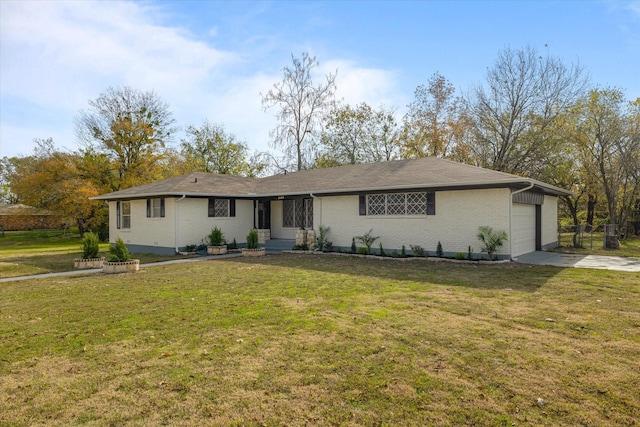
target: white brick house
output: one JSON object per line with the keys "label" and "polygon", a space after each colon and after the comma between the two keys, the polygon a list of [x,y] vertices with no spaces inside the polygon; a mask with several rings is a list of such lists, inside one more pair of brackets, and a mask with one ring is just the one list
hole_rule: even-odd
{"label": "white brick house", "polygon": [[543,182],[436,158],[425,158],[300,171],[258,179],[211,174],[198,172],[95,197],[109,202],[110,242],[120,236],[132,251],[172,254],[191,244],[197,244],[216,226],[220,227],[229,243],[234,239],[240,244],[244,243],[250,229],[255,228],[270,239],[293,239],[300,228],[317,230],[322,225],[330,227],[329,238],[335,247],[349,248],[354,236],[362,235],[371,229],[386,250],[399,250],[402,246],[419,245],[432,254],[440,241],[445,254],[466,253],[470,246],[478,257],[480,244],[476,237],[479,226],[488,226],[508,232],[509,239],[497,255],[502,258],[515,257],[525,253],[557,246],[557,199],[570,192]]}

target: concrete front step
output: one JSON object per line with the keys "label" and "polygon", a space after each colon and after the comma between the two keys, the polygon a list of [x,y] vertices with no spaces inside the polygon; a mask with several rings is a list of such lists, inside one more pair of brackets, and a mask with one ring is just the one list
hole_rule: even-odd
{"label": "concrete front step", "polygon": [[286,250],[291,250],[295,244],[295,240],[283,239],[270,239],[265,242],[264,246],[267,252],[280,252]]}

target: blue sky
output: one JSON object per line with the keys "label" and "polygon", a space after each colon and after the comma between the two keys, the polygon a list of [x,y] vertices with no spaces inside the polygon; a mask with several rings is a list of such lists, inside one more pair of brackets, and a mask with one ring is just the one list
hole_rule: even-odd
{"label": "blue sky", "polygon": [[545,53],[560,57],[567,65],[578,62],[585,67],[594,85],[621,87],[629,100],[640,97],[640,1],[240,1],[146,2],[1,0],[0,5],[0,156],[31,155],[34,138],[53,138],[58,148],[77,150],[73,119],[110,86],[128,85],[144,91],[154,90],[169,106],[179,126],[200,125],[204,119],[223,125],[253,150],[267,150],[270,130],[275,126],[274,110],[262,111],[259,97],[281,79],[281,69],[304,51],[316,56],[322,73],[338,71],[338,96],[351,105],[363,102],[395,110],[400,119],[417,86],[426,83],[433,73],[440,72],[463,94],[484,81],[486,70],[493,65],[499,51],[506,47],[521,48],[530,45]]}

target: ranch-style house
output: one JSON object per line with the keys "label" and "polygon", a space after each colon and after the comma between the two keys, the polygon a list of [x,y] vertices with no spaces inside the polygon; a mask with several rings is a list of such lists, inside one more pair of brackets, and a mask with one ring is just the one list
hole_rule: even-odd
{"label": "ranch-style house", "polygon": [[109,203],[110,242],[122,238],[132,252],[171,254],[183,251],[186,246],[200,243],[215,226],[221,228],[228,243],[235,239],[241,247],[250,229],[257,229],[262,242],[280,240],[293,242],[299,229],[316,230],[322,225],[331,228],[327,236],[336,248],[350,248],[353,238],[373,229],[372,234],[380,238],[374,243],[391,251],[416,244],[433,254],[439,241],[446,255],[466,254],[470,246],[475,256],[482,256],[477,236],[479,225],[507,232],[508,239],[497,254],[499,258],[506,259],[556,246],[558,197],[570,192],[544,182],[437,158],[423,158],[298,171],[261,178],[250,178],[197,172],[94,197]]}

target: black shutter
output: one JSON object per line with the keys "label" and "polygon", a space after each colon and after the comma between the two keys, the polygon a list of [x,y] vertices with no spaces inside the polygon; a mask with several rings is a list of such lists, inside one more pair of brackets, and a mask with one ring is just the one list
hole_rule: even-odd
{"label": "black shutter", "polygon": [[366,195],[359,195],[359,215],[361,216],[365,216],[366,214]]}
{"label": "black shutter", "polygon": [[436,213],[435,196],[435,192],[428,192],[426,193],[427,203],[427,215],[435,215]]}
{"label": "black shutter", "polygon": [[163,197],[160,201],[160,215],[161,217],[165,217],[165,200]]}
{"label": "black shutter", "polygon": [[210,198],[212,197],[208,198],[208,216],[211,217],[215,217],[215,198]]}
{"label": "black shutter", "polygon": [[235,217],[236,215],[236,200],[234,199],[230,199],[229,202],[229,216],[231,217]]}
{"label": "black shutter", "polygon": [[118,201],[116,203],[116,217],[117,229],[120,229],[121,227],[121,203],[122,202]]}
{"label": "black shutter", "polygon": [[146,217],[149,218],[151,217],[151,199],[146,199]]}

